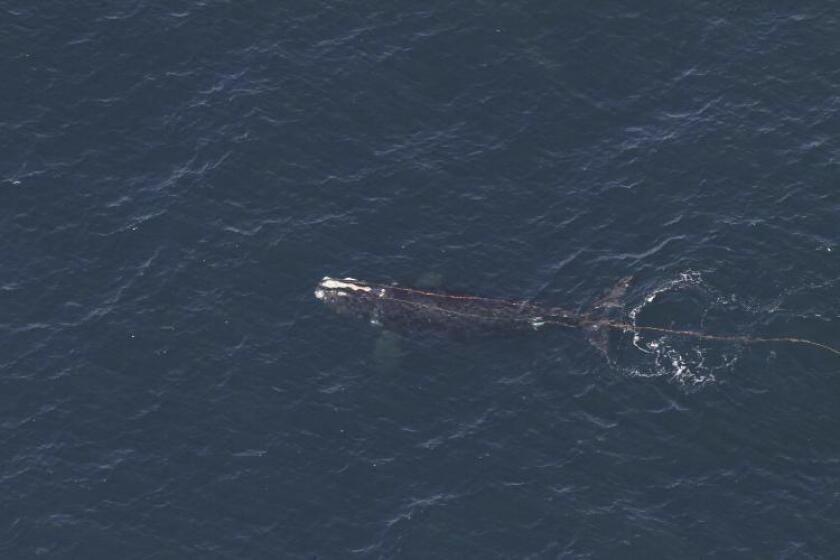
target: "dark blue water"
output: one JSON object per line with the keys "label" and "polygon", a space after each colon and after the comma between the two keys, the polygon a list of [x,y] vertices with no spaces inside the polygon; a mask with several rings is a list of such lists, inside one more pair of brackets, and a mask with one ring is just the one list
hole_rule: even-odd
{"label": "dark blue water", "polygon": [[829,2],[798,2],[770,9],[722,2],[656,3],[649,6],[441,2],[11,1],[0,4],[0,557],[9,559],[352,558],[837,558],[840,554],[840,360],[829,352],[793,345],[748,345],[653,335],[616,342],[613,365],[574,331],[473,339],[397,335],[331,313],[311,296],[324,274],[514,298],[583,311],[621,276],[634,275],[624,314],[641,324],[752,336],[799,336],[837,345],[840,322],[840,40],[840,8]]}

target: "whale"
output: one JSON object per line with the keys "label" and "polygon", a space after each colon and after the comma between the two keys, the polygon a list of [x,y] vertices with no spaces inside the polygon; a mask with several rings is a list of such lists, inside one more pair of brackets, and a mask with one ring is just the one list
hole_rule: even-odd
{"label": "whale", "polygon": [[561,308],[539,305],[527,300],[509,300],[405,287],[359,280],[351,277],[339,278],[324,276],[318,283],[314,291],[315,297],[338,314],[361,318],[376,326],[398,332],[408,329],[421,329],[453,333],[460,335],[481,332],[506,332],[538,331],[552,327],[581,330],[589,341],[611,361],[610,348],[613,333],[646,333],[684,337],[713,341],[725,341],[746,344],[793,344],[810,346],[840,356],[840,348],[805,338],[790,336],[760,336],[706,333],[702,331],[670,328],[651,325],[638,325],[622,316],[625,295],[631,283],[632,276],[623,277],[602,297],[580,312],[572,312]]}
{"label": "whale", "polygon": [[419,329],[461,333],[488,332],[533,331],[552,325],[571,327],[582,327],[588,318],[556,308],[547,308],[525,301],[513,301],[507,300],[373,283],[349,277],[339,278],[325,276],[318,284],[314,292],[315,297],[337,313],[363,319],[374,325],[392,330]]}

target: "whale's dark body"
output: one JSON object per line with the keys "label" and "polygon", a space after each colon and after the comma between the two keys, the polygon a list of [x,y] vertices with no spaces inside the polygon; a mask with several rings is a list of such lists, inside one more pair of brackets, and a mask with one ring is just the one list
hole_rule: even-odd
{"label": "whale's dark body", "polygon": [[539,306],[526,301],[512,301],[421,290],[366,282],[351,278],[337,279],[324,276],[315,291],[315,296],[339,313],[359,317],[386,328],[397,330],[424,328],[459,334],[485,332],[538,330],[546,326],[578,328],[585,332],[589,341],[609,357],[610,334],[616,332],[649,333],[693,338],[701,340],[736,342],[746,344],[785,343],[812,346],[840,356],[840,349],[816,341],[798,337],[771,337],[717,334],[653,326],[640,326],[614,314],[623,308],[622,299],[630,283],[631,277],[622,278],[602,299],[597,301],[585,312],[575,313],[556,308]]}
{"label": "whale's dark body", "polygon": [[585,326],[586,318],[557,309],[541,307],[527,302],[520,302],[428,291],[389,285],[374,284],[350,278],[336,279],[325,277],[315,290],[316,297],[339,313],[358,317],[390,329],[401,330],[423,328],[459,333],[536,330],[548,325],[575,327]]}

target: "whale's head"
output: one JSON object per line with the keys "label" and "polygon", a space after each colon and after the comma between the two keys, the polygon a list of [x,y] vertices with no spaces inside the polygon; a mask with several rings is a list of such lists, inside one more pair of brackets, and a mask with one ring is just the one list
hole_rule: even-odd
{"label": "whale's head", "polygon": [[353,278],[336,279],[326,275],[318,284],[314,292],[316,298],[329,304],[330,303],[343,301],[348,298],[353,298],[367,294],[373,293],[373,288],[365,283]]}
{"label": "whale's head", "polygon": [[344,314],[360,315],[368,318],[372,317],[377,306],[377,301],[384,293],[383,289],[353,278],[347,278],[339,279],[325,276],[318,284],[314,292],[315,297],[337,312]]}

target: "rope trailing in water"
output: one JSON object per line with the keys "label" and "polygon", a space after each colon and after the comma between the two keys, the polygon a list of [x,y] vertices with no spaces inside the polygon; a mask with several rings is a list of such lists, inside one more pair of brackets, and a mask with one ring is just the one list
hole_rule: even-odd
{"label": "rope trailing in water", "polygon": [[737,342],[748,344],[773,343],[792,343],[812,346],[840,356],[840,349],[808,339],[796,337],[764,337],[744,335],[724,335],[704,333],[700,331],[673,329],[649,326],[639,326],[628,323],[595,320],[595,323],[611,328],[618,329],[628,332],[654,332],[694,338],[698,339]]}
{"label": "rope trailing in water", "polygon": [[[537,314],[544,324],[551,324],[568,328],[592,326],[609,328],[633,333],[650,332],[707,340],[753,344],[787,343],[811,346],[840,356],[840,349],[809,339],[797,337],[767,337],[743,335],[726,335],[706,333],[701,331],[687,330],[650,326],[641,326],[621,321],[594,318],[589,315],[569,312],[555,308],[544,309],[524,301],[520,302],[508,300],[466,295],[455,295],[394,286],[367,284],[372,287],[395,292],[402,292],[419,296],[444,299],[481,301],[502,306],[507,306],[519,311],[530,310]],[[423,302],[382,295],[380,299],[391,300],[402,304],[430,310],[454,317],[479,319],[483,321],[492,321],[495,317],[441,307]],[[518,317],[513,320],[532,323],[534,317]],[[497,320],[511,320],[501,317]],[[570,320],[577,323],[569,324]]]}

